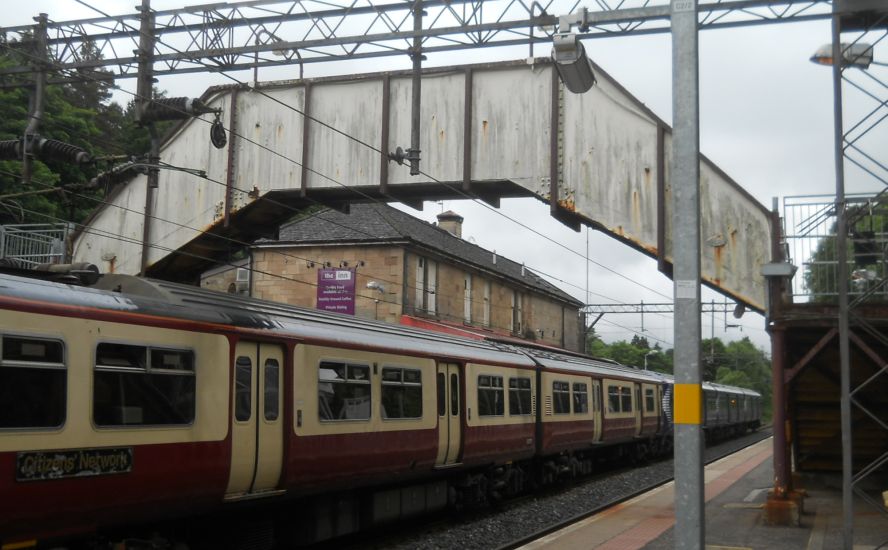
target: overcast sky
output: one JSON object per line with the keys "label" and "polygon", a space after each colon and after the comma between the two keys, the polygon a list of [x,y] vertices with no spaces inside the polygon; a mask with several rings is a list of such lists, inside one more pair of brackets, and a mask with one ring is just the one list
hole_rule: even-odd
{"label": "overcast sky", "polygon": [[[700,35],[700,79],[701,151],[769,209],[774,197],[834,193],[832,98],[831,70],[807,61],[815,49],[831,40],[828,21],[765,25],[740,29],[704,30]],[[533,199],[503,200],[502,216],[470,201],[448,201],[443,204],[428,203],[423,212],[403,208],[431,222],[441,210],[453,210],[465,217],[463,237],[552,277],[553,282],[582,301],[592,303],[671,302],[672,282],[656,271],[656,262],[595,231],[576,233],[548,217],[548,205]],[[586,39],[587,54],[664,120],[671,123],[671,39],[667,35]],[[606,315],[596,327],[606,340],[627,339],[637,332],[666,347],[673,347],[672,315],[647,314],[643,320],[636,315]],[[72,0],[34,0],[9,5],[0,18],[0,26],[30,24],[32,16],[44,11],[55,21],[98,16]],[[728,315],[726,323],[743,327],[725,327],[725,316],[703,317],[703,338],[713,334],[726,340],[749,336],[761,349],[770,350],[763,317],[748,313],[739,321]],[[189,75],[185,77],[162,77],[157,85],[173,96],[198,96],[210,85],[232,82],[218,75]],[[527,47],[460,53],[459,58],[430,57],[429,65],[522,58],[527,55]],[[407,59],[386,58],[362,63],[361,72],[407,68]],[[847,176],[848,191],[878,191],[873,180],[852,169]],[[111,14],[132,13],[136,1],[93,1],[93,5]],[[295,68],[262,69],[260,80],[296,78]],[[319,64],[306,67],[305,78],[344,72],[341,67],[323,68]],[[182,7],[196,2],[153,0],[154,9]],[[876,106],[857,96],[848,96],[852,106],[869,111]],[[512,219],[517,219],[551,238],[542,238],[518,226]],[[704,288],[703,300],[723,301],[721,296]],[[886,59],[885,44],[875,47],[876,59]],[[538,44],[535,55],[546,55],[549,48]],[[252,77],[245,72],[234,75],[245,82]],[[562,243],[575,252],[568,252],[553,242]],[[121,81],[130,90],[135,82]]]}

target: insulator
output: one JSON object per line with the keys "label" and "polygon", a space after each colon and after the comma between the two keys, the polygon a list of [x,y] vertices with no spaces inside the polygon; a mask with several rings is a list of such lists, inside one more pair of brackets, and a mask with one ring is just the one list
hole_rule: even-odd
{"label": "insulator", "polygon": [[82,164],[90,162],[91,158],[90,154],[81,148],[58,140],[41,138],[37,142],[36,149],[40,157],[46,159],[53,159],[64,160],[75,163]]}
{"label": "insulator", "polygon": [[218,149],[222,148],[226,145],[227,139],[224,126],[218,117],[212,124],[210,134],[211,143]]}
{"label": "insulator", "polygon": [[201,102],[199,98],[175,97],[177,98],[163,98],[155,99],[148,103],[140,122],[147,122],[169,120],[180,120],[185,119],[214,111]]}
{"label": "insulator", "polygon": [[21,139],[15,140],[4,140],[0,141],[0,160],[21,160],[22,157],[21,152]]}

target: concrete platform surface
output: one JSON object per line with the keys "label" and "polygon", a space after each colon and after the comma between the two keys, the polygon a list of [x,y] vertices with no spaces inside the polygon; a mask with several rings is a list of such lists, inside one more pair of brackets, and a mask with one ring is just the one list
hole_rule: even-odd
{"label": "concrete platform surface", "polygon": [[[765,525],[763,507],[773,483],[772,442],[769,438],[734,455],[707,466],[705,471],[706,525],[706,548],[712,550],[830,550],[842,548],[841,476],[809,475],[800,479],[800,483],[807,493],[799,526],[787,527]],[[674,548],[674,485],[670,483],[658,488],[525,546],[524,550],[554,549],[665,550]],[[854,550],[874,550],[882,544],[888,550],[888,519],[863,501],[855,501]],[[872,488],[871,494],[880,496],[879,481]]]}

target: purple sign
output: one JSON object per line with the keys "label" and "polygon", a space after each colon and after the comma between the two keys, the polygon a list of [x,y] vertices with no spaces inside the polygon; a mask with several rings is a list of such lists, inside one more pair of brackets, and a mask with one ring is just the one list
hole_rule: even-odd
{"label": "purple sign", "polygon": [[354,269],[318,269],[317,298],[317,309],[321,310],[353,315],[355,311],[355,281],[356,275]]}

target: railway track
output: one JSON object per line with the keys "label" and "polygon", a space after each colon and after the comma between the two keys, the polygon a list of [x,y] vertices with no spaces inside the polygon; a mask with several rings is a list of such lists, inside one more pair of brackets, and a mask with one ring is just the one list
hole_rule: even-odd
{"label": "railway track", "polygon": [[[444,518],[424,518],[390,527],[389,532],[378,532],[348,541],[339,541],[336,547],[341,549],[434,550],[457,548],[461,550],[485,549],[512,550],[673,480],[673,462],[670,458],[656,461],[643,466],[613,469],[574,484],[532,494],[471,514],[451,514]],[[706,464],[713,462],[769,437],[771,433],[770,426],[744,436],[709,446],[704,456]]]}

